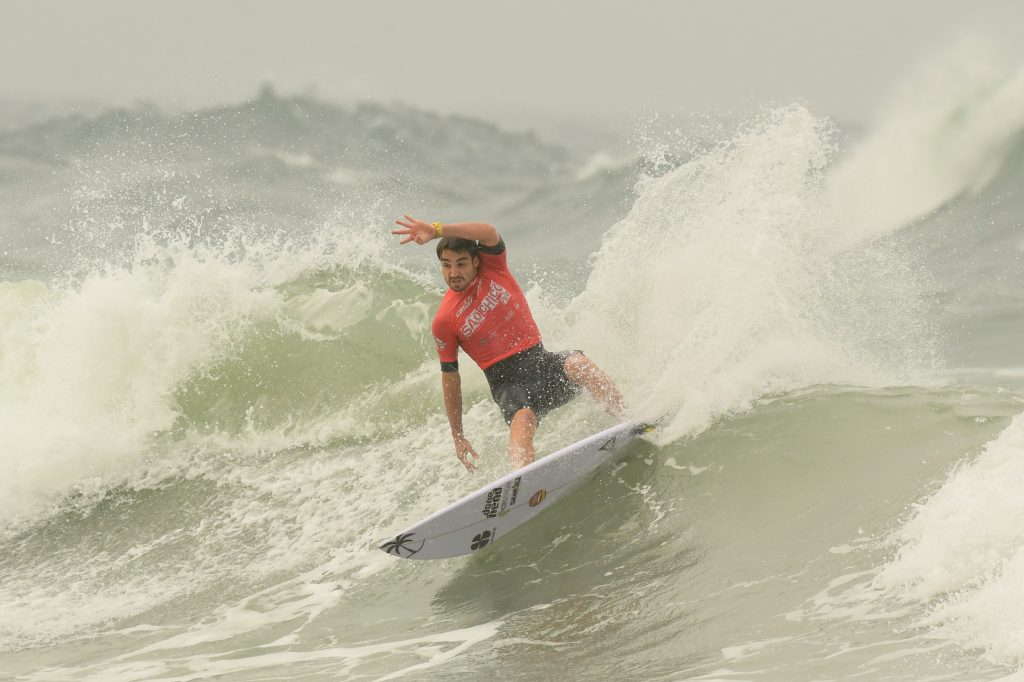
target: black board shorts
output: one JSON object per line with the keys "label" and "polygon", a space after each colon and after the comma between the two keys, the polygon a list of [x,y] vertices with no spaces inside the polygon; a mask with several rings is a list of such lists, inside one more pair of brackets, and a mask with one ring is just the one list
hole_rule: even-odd
{"label": "black board shorts", "polygon": [[541,343],[498,362],[484,370],[494,400],[500,408],[506,422],[510,424],[516,412],[524,408],[532,409],[539,420],[552,410],[563,405],[579,395],[581,388],[567,377],[564,366],[566,358],[579,351],[548,352]]}

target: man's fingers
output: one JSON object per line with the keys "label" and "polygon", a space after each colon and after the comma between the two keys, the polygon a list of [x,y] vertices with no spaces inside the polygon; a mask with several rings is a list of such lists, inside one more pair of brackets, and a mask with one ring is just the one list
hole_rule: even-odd
{"label": "man's fingers", "polygon": [[402,245],[410,242],[415,240],[415,236],[409,236],[404,239],[400,241],[400,245]]}

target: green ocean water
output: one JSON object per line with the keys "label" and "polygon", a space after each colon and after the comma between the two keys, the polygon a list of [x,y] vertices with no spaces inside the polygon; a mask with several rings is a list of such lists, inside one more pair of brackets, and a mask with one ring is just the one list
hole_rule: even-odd
{"label": "green ocean water", "polygon": [[[1024,572],[1021,495],[1022,404],[1022,129],[1018,77],[995,82],[986,98],[907,108],[853,136],[800,105],[779,106],[718,133],[664,133],[617,162],[471,120],[373,104],[350,108],[268,94],[238,106],[173,116],[149,109],[61,119],[0,134],[0,197],[6,212],[0,295],[0,677],[22,680],[519,679],[790,680],[798,679],[969,680],[1013,677],[1024,653],[1017,596]],[[406,212],[442,220],[485,219],[498,225],[549,348],[582,348],[616,379],[638,417],[664,417],[663,427],[552,510],[478,554],[441,562],[402,562],[376,549],[393,532],[506,472],[505,428],[480,371],[463,362],[467,433],[482,455],[478,475],[469,477],[452,454],[429,323],[443,292],[430,249],[397,246],[387,231]],[[601,409],[585,396],[549,416],[538,434],[538,452],[552,451],[610,424]],[[910,128],[903,145],[886,144]]]}

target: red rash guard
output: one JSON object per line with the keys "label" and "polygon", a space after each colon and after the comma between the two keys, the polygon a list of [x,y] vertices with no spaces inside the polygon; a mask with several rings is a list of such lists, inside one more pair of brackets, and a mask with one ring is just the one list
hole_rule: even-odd
{"label": "red rash guard", "polygon": [[432,322],[432,330],[443,368],[456,369],[451,364],[457,362],[459,346],[483,369],[540,343],[541,336],[522,291],[508,268],[504,241],[493,247],[481,247],[479,253],[480,263],[476,278],[462,293],[448,289]]}

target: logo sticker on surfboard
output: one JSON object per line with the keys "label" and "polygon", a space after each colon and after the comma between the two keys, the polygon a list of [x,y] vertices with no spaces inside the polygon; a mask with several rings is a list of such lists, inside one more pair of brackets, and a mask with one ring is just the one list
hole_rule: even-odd
{"label": "logo sticker on surfboard", "polygon": [[497,532],[495,527],[490,530],[485,530],[479,533],[474,536],[471,545],[471,550],[474,551],[485,547],[496,538]]}
{"label": "logo sticker on surfboard", "polygon": [[546,496],[546,490],[541,489],[534,493],[529,500],[528,503],[530,507],[535,507],[542,503]]}
{"label": "logo sticker on surfboard", "polygon": [[518,497],[518,493],[521,480],[521,476],[511,481],[507,482],[501,487],[495,487],[488,492],[482,512],[485,517],[492,518],[503,516],[514,506]]}
{"label": "logo sticker on surfboard", "polygon": [[[396,556],[408,558],[414,555],[423,548],[426,539],[419,539],[415,538],[416,533],[406,533],[398,536],[392,541],[384,543],[380,548],[386,552]],[[417,540],[419,544],[415,547]]]}

